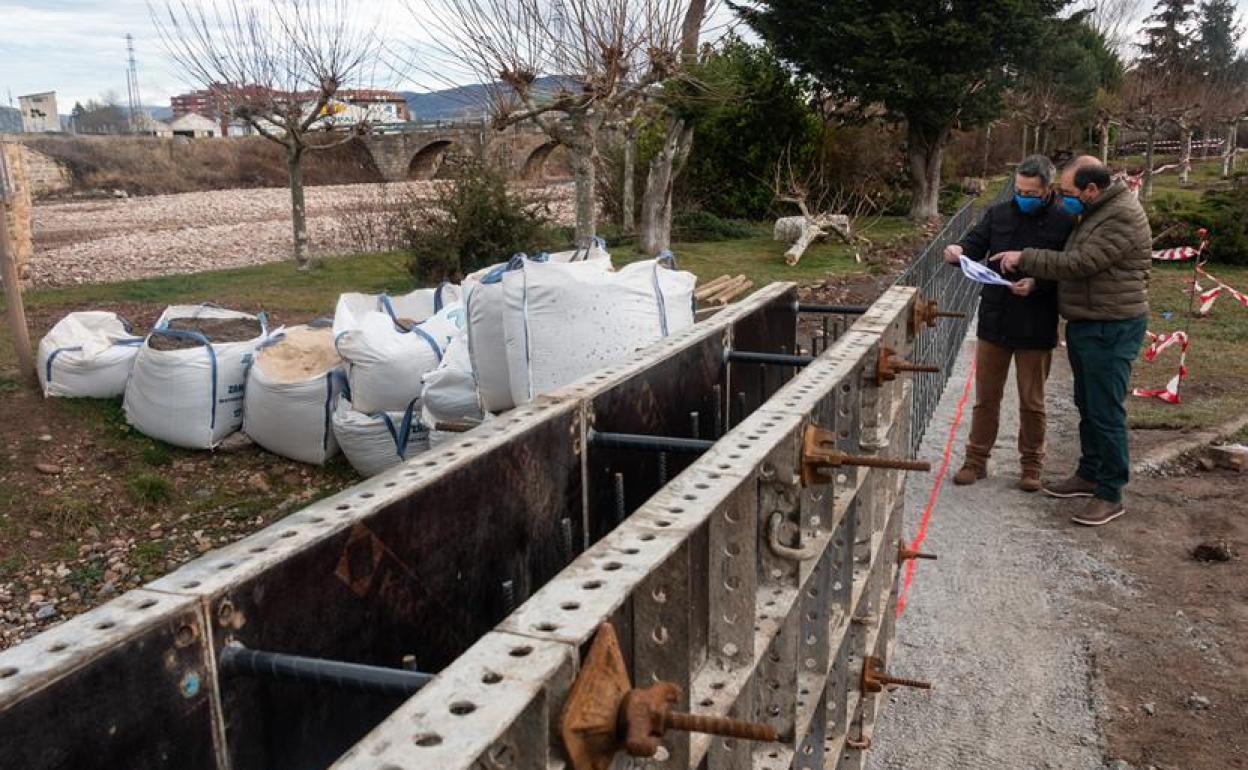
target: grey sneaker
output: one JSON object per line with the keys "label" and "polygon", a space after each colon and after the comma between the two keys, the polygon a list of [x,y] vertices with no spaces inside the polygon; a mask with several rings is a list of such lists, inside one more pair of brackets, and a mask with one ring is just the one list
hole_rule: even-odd
{"label": "grey sneaker", "polygon": [[1064,480],[1044,484],[1042,491],[1047,495],[1059,498],[1092,497],[1096,487],[1095,483],[1084,479],[1076,474]]}
{"label": "grey sneaker", "polygon": [[1104,525],[1126,513],[1125,506],[1120,502],[1110,502],[1096,497],[1086,503],[1085,507],[1070,518],[1075,523],[1092,527]]}

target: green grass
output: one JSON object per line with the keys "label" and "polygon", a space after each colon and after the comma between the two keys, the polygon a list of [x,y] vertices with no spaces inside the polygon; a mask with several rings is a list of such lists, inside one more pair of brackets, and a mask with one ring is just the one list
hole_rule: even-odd
{"label": "green grass", "polygon": [[300,272],[287,262],[112,283],[32,290],[25,294],[27,308],[54,305],[83,305],[112,302],[146,302],[164,304],[210,300],[232,305],[305,313],[332,313],[337,297],[343,290],[374,293],[408,291],[412,285],[404,256],[398,252],[328,258],[320,268]]}
{"label": "green grass", "polygon": [[159,505],[169,501],[173,496],[173,485],[166,477],[157,474],[145,472],[139,472],[128,478],[126,484],[128,493],[133,501],[140,505]]}
{"label": "green grass", "polygon": [[[744,274],[753,282],[755,290],[773,282],[791,281],[805,283],[821,281],[830,274],[848,274],[870,270],[869,262],[857,262],[854,257],[855,250],[863,252],[862,246],[855,247],[835,239],[818,242],[809,248],[797,265],[788,266],[783,256],[789,245],[771,240],[770,225],[760,226],[758,235],[749,238],[709,242],[676,242],[671,246],[680,268],[697,274],[700,284],[726,274]],[[863,233],[876,248],[915,233],[914,225],[903,217],[882,217]],[[644,258],[631,253],[626,243],[611,250],[618,265]]]}
{"label": "green grass", "polygon": [[[1130,403],[1130,422],[1135,428],[1211,428],[1248,409],[1245,397],[1248,372],[1248,310],[1225,294],[1219,298],[1207,318],[1195,318],[1188,316],[1191,263],[1167,265],[1155,263],[1150,284],[1150,330],[1156,333],[1183,330],[1189,333],[1190,346],[1186,361],[1189,373],[1180,390],[1182,403],[1174,406],[1155,399],[1131,398]],[[1178,350],[1171,348],[1152,362],[1136,361],[1132,381],[1134,387],[1162,388],[1177,370]],[[1248,288],[1248,267],[1235,267],[1210,264],[1205,268],[1224,282],[1242,291]],[[1211,281],[1201,278],[1202,288],[1212,288]]]}
{"label": "green grass", "polygon": [[[300,272],[287,262],[112,283],[29,290],[25,295],[26,308],[73,306],[86,307],[128,302],[163,304],[216,301],[231,307],[261,308],[274,313],[331,314],[339,294],[345,291],[398,293],[411,290],[413,282],[406,268],[406,255],[397,252],[327,258],[319,268]],[[773,281],[819,282],[830,273],[850,273],[868,270],[868,264],[855,262],[851,246],[834,240],[813,245],[796,267],[784,264],[783,254],[788,245],[770,239],[770,225],[759,223],[755,238],[710,242],[677,242],[672,247],[681,268],[694,272],[702,282],[726,273],[747,275],[758,289]],[[864,233],[877,247],[914,233],[913,225],[903,217],[881,217]],[[626,242],[610,247],[618,265],[643,258],[632,251],[632,245]],[[0,344],[0,363],[13,359],[6,334]],[[0,391],[18,386],[7,379],[0,381]],[[90,404],[83,409],[100,408]]]}

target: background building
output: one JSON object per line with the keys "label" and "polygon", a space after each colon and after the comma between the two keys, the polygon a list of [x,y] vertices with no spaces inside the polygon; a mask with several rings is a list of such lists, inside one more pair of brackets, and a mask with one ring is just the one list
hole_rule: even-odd
{"label": "background building", "polygon": [[58,132],[62,130],[60,119],[58,115],[56,97],[55,92],[45,92],[19,96],[19,106],[22,118],[23,131],[33,133]]}

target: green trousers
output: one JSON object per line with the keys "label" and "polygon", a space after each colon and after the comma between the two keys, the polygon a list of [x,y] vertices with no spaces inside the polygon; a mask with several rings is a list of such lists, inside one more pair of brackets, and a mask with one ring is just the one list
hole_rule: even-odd
{"label": "green trousers", "polygon": [[1132,365],[1139,352],[1147,324],[1147,315],[1133,319],[1117,321],[1072,321],[1067,324],[1065,337],[1074,378],[1074,399],[1080,415],[1081,456],[1077,471],[1078,476],[1096,484],[1095,497],[1118,503],[1129,476],[1129,458],[1125,400],[1127,396]]}

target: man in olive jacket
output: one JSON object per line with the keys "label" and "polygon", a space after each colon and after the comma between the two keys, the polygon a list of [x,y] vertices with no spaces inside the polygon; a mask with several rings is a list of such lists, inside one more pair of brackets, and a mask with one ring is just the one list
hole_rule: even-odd
{"label": "man in olive jacket", "polygon": [[1064,204],[1078,222],[1063,251],[1028,249],[995,255],[1005,272],[1022,271],[1037,278],[1057,280],[1059,312],[1067,319],[1066,338],[1069,359],[1074,377],[1074,398],[1080,414],[1081,459],[1072,477],[1044,485],[1044,492],[1056,497],[1088,497],[1092,499],[1071,520],[1082,525],[1100,526],[1125,514],[1121,491],[1128,481],[1129,461],[1125,403],[1132,366],[1145,334],[1148,309],[1147,289],[1151,264],[1151,232],[1145,211],[1122,182],[1112,183],[1107,168],[1092,156],[1083,156],[1073,161],[1061,174],[1060,185]]}

